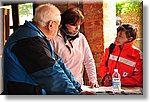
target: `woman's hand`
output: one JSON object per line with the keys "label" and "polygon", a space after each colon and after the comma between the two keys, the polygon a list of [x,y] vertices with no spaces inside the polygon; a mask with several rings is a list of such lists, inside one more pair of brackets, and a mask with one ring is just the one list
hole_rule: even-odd
{"label": "woman's hand", "polygon": [[94,87],[98,88],[99,86],[98,82],[96,81],[94,82],[90,82],[90,83],[91,88],[95,88]]}

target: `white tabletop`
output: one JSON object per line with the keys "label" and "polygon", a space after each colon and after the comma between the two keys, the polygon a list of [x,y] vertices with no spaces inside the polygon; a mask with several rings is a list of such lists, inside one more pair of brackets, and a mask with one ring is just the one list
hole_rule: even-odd
{"label": "white tabletop", "polygon": [[105,94],[109,94],[107,95],[114,94],[121,94],[130,95],[132,94],[135,95],[133,94],[138,95],[142,95],[143,93],[143,89],[140,87],[121,87],[121,90],[117,92],[114,92],[112,86],[101,86],[98,88],[91,88],[90,86],[82,85],[81,87],[83,91],[92,91],[96,93],[97,94],[103,94],[101,95]]}

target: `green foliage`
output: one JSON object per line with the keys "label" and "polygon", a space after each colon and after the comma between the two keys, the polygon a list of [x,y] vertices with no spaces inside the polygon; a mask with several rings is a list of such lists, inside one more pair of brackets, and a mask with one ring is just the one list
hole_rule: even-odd
{"label": "green foliage", "polygon": [[32,3],[27,3],[25,4],[20,4],[19,7],[19,15],[21,16],[25,15],[28,16],[32,14],[33,12],[32,7]]}
{"label": "green foliage", "polygon": [[142,4],[142,0],[121,0],[123,1],[116,2],[116,12],[117,16],[119,14],[125,14],[131,11],[134,12],[138,13],[136,14],[141,14]]}

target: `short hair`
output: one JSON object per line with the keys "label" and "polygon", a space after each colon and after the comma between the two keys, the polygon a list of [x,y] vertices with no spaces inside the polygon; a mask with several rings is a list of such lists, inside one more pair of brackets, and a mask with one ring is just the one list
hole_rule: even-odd
{"label": "short hair", "polygon": [[117,29],[117,33],[120,31],[125,31],[126,36],[127,38],[132,37],[134,38],[130,41],[132,41],[135,40],[137,35],[137,27],[136,29],[135,25],[131,24],[124,24],[120,25]]}
{"label": "short hair", "polygon": [[64,13],[61,14],[61,20],[62,28],[66,28],[65,25],[65,24],[69,24],[74,25],[79,21],[81,21],[82,24],[84,20],[84,17],[82,13],[79,9],[80,8],[69,8],[71,9],[67,9]]}
{"label": "short hair", "polygon": [[58,8],[52,4],[48,3],[47,4],[43,4],[38,6],[35,10],[35,14],[33,18],[33,22],[34,21],[38,24],[43,27],[45,27],[48,22],[48,21],[56,19],[57,20],[59,20],[59,17],[61,20],[60,16],[60,12]]}

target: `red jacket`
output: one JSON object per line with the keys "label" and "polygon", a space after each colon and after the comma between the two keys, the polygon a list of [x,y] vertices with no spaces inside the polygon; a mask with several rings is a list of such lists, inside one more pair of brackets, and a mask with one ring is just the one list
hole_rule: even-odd
{"label": "red jacket", "polygon": [[[124,86],[142,86],[143,84],[143,61],[141,51],[136,48],[132,46],[132,43],[128,43],[123,46],[122,51],[119,46],[115,46],[115,47],[112,53],[109,58],[108,62],[108,66],[107,68],[105,64],[108,57],[109,52],[109,48],[106,48],[105,53],[100,64],[100,67],[98,69],[98,74],[103,78],[108,72],[112,77],[112,73],[114,72],[115,65],[121,77],[121,85]],[[119,57],[119,59],[117,58]],[[117,60],[118,59],[118,62]]]}

